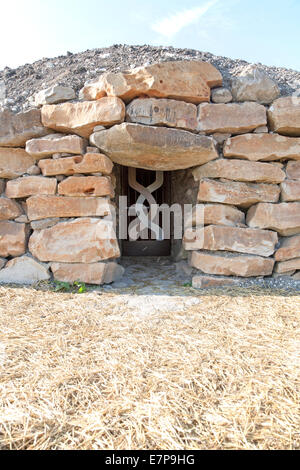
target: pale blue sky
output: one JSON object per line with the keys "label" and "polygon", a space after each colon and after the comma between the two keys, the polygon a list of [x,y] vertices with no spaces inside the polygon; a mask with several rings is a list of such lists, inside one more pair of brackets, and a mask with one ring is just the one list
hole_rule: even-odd
{"label": "pale blue sky", "polygon": [[64,54],[68,51],[77,52],[99,47],[105,47],[114,44],[138,44],[165,45],[183,48],[192,48],[234,58],[244,59],[251,62],[259,62],[269,65],[282,66],[300,70],[300,0],[153,0],[149,1],[137,0],[8,0],[1,0],[0,53],[0,69],[6,66],[14,67],[37,60],[43,57],[53,57]]}

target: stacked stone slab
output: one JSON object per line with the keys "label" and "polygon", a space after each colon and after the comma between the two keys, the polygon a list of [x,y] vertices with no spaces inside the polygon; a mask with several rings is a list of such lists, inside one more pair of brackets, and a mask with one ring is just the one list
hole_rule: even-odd
{"label": "stacked stone slab", "polygon": [[[238,278],[279,275],[300,277],[300,97],[280,97],[277,84],[255,67],[251,67],[232,79],[232,89],[222,87],[222,76],[211,64],[197,61],[176,61],[160,63],[135,69],[127,73],[106,73],[82,89],[78,100],[72,90],[57,86],[39,92],[34,101],[37,108],[15,115],[6,110],[0,112],[0,281],[30,283],[47,279],[52,275],[59,281],[81,281],[94,284],[110,283],[122,276],[124,269],[115,262],[121,254],[113,223],[115,182],[112,174],[114,163],[132,167],[163,171],[182,170],[191,171],[199,189],[194,201],[195,206],[186,223],[183,245],[189,256],[190,265],[200,272],[193,280],[194,287],[236,283]],[[199,222],[198,213],[205,219]]]}

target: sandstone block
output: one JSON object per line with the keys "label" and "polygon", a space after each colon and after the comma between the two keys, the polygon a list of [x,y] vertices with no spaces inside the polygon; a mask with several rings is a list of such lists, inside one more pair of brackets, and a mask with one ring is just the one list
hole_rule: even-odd
{"label": "sandstone block", "polygon": [[219,157],[212,138],[191,133],[186,131],[161,127],[153,127],[136,124],[124,123],[107,130],[95,133],[91,137],[92,143],[98,147],[110,157],[112,161],[126,166],[135,167],[153,170],[171,170],[188,168],[204,163]]}
{"label": "sandstone block", "polygon": [[39,161],[39,166],[41,169],[44,176],[65,175],[67,176],[75,174],[86,174],[99,172],[107,175],[111,173],[113,168],[113,162],[105,155],[101,154],[89,153],[90,154],[80,155],[72,157],[68,157],[55,160],[49,159]]}
{"label": "sandstone block", "polygon": [[170,98],[198,104],[204,101],[209,101],[210,97],[210,87],[222,86],[222,77],[219,71],[208,62],[192,61],[173,61],[171,62],[165,62],[135,69],[128,73],[106,73],[100,76],[99,80],[93,83],[87,85],[81,90],[80,95],[82,99],[91,100],[96,100],[104,96],[117,96],[126,102],[130,101],[139,96],[145,96],[160,98]]}
{"label": "sandstone block", "polygon": [[290,271],[300,270],[300,256],[299,258],[291,259],[287,261],[283,261],[276,263],[275,270],[275,272],[281,274],[286,273]]}
{"label": "sandstone block", "polygon": [[29,248],[32,254],[41,261],[48,261],[66,263],[93,263],[111,258],[116,258],[120,256],[120,253],[116,236],[111,222],[103,219],[84,218],[66,222],[60,223],[50,228],[34,232],[29,241]]}
{"label": "sandstone block", "polygon": [[245,217],[244,213],[233,206],[220,204],[197,204],[192,210],[185,218],[185,227],[197,226],[198,224],[209,225],[217,225],[234,226],[245,223]]}
{"label": "sandstone block", "polygon": [[67,132],[71,132],[87,138],[92,134],[94,127],[98,125],[111,126],[123,122],[125,117],[125,105],[119,98],[113,97],[105,97],[96,101],[92,102],[66,103],[55,105],[45,105],[42,109],[42,121],[45,126],[58,131]]}
{"label": "sandstone block", "polygon": [[260,203],[250,208],[247,214],[247,222],[248,226],[255,228],[269,229],[277,231],[281,236],[288,236],[300,233],[300,203],[293,202],[291,203],[270,204]]}
{"label": "sandstone block", "polygon": [[5,108],[3,111],[0,111],[0,146],[5,147],[20,147],[25,146],[26,141],[33,138],[44,136],[51,132],[42,125],[40,111],[36,109],[32,109],[23,113],[15,114]]}
{"label": "sandstone block", "polygon": [[126,113],[126,120],[130,122],[148,125],[174,127],[190,130],[197,130],[197,107],[193,104],[180,101],[165,99],[154,99],[150,98],[144,99],[140,98],[133,101],[127,106]]}
{"label": "sandstone block", "polygon": [[66,196],[107,196],[114,197],[114,190],[111,181],[109,177],[85,176],[83,177],[70,177],[61,182],[58,187],[58,194]]}
{"label": "sandstone block", "polygon": [[293,162],[289,161],[286,168],[286,172],[287,178],[294,180],[300,180],[300,161],[297,161]]}
{"label": "sandstone block", "polygon": [[213,274],[217,275],[249,277],[256,276],[267,276],[272,274],[274,263],[274,259],[256,256],[219,253],[214,253],[197,251],[193,251],[191,256],[190,263],[193,267],[200,270],[206,274]]}
{"label": "sandstone block", "polygon": [[4,257],[13,256],[19,256],[25,253],[26,249],[26,225],[9,221],[0,221],[0,256]]}
{"label": "sandstone block", "polygon": [[7,262],[5,268],[0,271],[0,283],[26,284],[30,285],[40,281],[47,280],[50,278],[49,270],[44,266],[28,256],[24,256],[15,258]]}
{"label": "sandstone block", "polygon": [[21,178],[15,179],[7,182],[6,191],[6,196],[13,199],[16,198],[23,198],[34,195],[55,195],[56,191],[57,182],[55,178],[47,178],[40,176],[26,176]]}
{"label": "sandstone block", "polygon": [[275,232],[264,230],[259,230],[246,228],[228,227],[210,225],[203,228],[186,231],[184,237],[184,247],[187,251],[192,250],[202,250],[200,249],[215,251],[227,251],[257,255],[266,257],[270,256],[274,253],[276,245],[278,241],[278,236]]}
{"label": "sandstone block", "polygon": [[53,226],[60,222],[63,222],[68,220],[69,219],[64,219],[57,217],[55,218],[48,218],[35,221],[32,221],[30,225],[33,230],[40,230],[48,228]]}
{"label": "sandstone block", "polygon": [[266,163],[253,162],[238,160],[219,159],[205,164],[196,168],[192,171],[195,181],[205,178],[224,178],[230,180],[245,182],[251,182],[280,183],[285,179],[286,175],[281,169],[274,165]]}
{"label": "sandstone block", "polygon": [[268,127],[266,126],[260,126],[253,131],[255,133],[268,133]]}
{"label": "sandstone block", "polygon": [[27,172],[28,169],[35,163],[35,159],[33,157],[26,153],[24,149],[18,148],[0,148],[0,177],[9,179],[16,178]]}
{"label": "sandstone block", "polygon": [[280,98],[274,101],[268,112],[268,116],[270,124],[272,130],[280,134],[294,136],[300,136],[300,97],[290,96]]}
{"label": "sandstone block", "polygon": [[300,201],[300,181],[299,181],[288,180],[282,183],[281,184],[281,197],[282,201]]}
{"label": "sandstone block", "polygon": [[283,238],[280,242],[280,248],[276,251],[275,256],[275,260],[278,261],[285,261],[290,259],[299,258],[300,258],[300,235],[294,235],[296,236],[285,238]]}
{"label": "sandstone block", "polygon": [[22,214],[22,210],[21,208],[16,202],[6,198],[0,197],[0,220],[7,220],[14,219],[18,217]]}
{"label": "sandstone block", "polygon": [[270,104],[281,94],[278,86],[266,73],[255,66],[249,65],[243,69],[239,76],[232,78],[232,91],[233,99],[238,102],[249,101],[255,101],[264,104]]}
{"label": "sandstone block", "polygon": [[260,104],[249,102],[241,104],[232,103],[226,104],[213,104],[203,103],[198,108],[198,129],[200,132],[213,133],[222,132],[220,133],[242,134],[251,131],[260,126],[267,125],[266,108]]}
{"label": "sandstone block", "polygon": [[35,106],[39,107],[40,106],[48,104],[54,104],[61,103],[66,101],[75,99],[76,97],[75,91],[70,87],[66,87],[58,85],[53,86],[46,89],[42,90],[35,95]]}
{"label": "sandstone block", "polygon": [[232,95],[229,89],[221,87],[220,88],[216,88],[212,90],[211,95],[211,99],[213,103],[217,103],[217,104],[221,103],[225,104],[231,102],[232,100]]}
{"label": "sandstone block", "polygon": [[40,196],[33,196],[27,199],[27,214],[30,221],[48,218],[63,217],[78,217],[101,216],[111,215],[111,205],[106,198],[84,197],[73,197],[51,196]]}
{"label": "sandstone block", "polygon": [[284,159],[289,159],[300,160],[300,139],[298,138],[285,137],[277,134],[245,134],[247,135],[236,136],[228,139],[225,144],[224,149],[224,157],[232,157],[250,160],[251,161],[274,161]]}
{"label": "sandstone block", "polygon": [[77,154],[81,154],[85,152],[85,145],[84,140],[80,137],[76,135],[51,134],[51,135],[46,136],[39,139],[32,139],[26,142],[26,152],[33,156],[37,158],[43,158],[56,153]]}
{"label": "sandstone block", "polygon": [[65,263],[51,263],[51,269],[55,279],[64,282],[72,282],[77,281],[89,284],[94,284],[98,285],[111,283],[121,278],[124,272],[124,268],[116,263],[114,262],[100,262],[96,263],[90,264],[75,263],[71,264]]}
{"label": "sandstone block", "polygon": [[192,287],[196,289],[201,289],[230,286],[238,285],[241,281],[241,279],[226,277],[218,276],[218,277],[207,275],[197,275],[192,278]]}
{"label": "sandstone block", "polygon": [[278,202],[280,193],[280,189],[277,185],[267,184],[260,184],[224,181],[216,181],[208,179],[203,179],[200,183],[198,198],[199,201],[214,202],[235,205],[246,208],[258,202]]}

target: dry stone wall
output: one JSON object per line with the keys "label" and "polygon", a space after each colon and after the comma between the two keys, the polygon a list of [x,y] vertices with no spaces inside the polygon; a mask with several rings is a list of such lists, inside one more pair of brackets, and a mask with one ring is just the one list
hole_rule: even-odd
{"label": "dry stone wall", "polygon": [[[114,163],[154,170],[187,172],[181,181],[189,181],[193,177],[197,192],[188,187],[178,189],[178,202],[182,202],[182,194],[185,189],[189,200],[193,194],[197,205],[189,217],[192,228],[187,226],[183,239],[183,247],[188,255],[190,265],[200,272],[193,280],[193,286],[199,287],[219,282],[235,282],[235,277],[277,276],[287,275],[299,280],[300,272],[300,98],[296,96],[281,97],[277,84],[261,70],[249,67],[233,79],[231,87],[222,87],[222,74],[209,63],[197,61],[177,61],[160,63],[135,69],[127,73],[105,73],[82,89],[78,98],[71,88],[57,85],[37,93],[34,102],[36,108],[17,114],[5,109],[0,114],[0,282],[30,283],[51,278],[71,282],[76,280],[97,284],[109,283],[123,276],[123,268],[116,262],[121,254],[113,224],[115,180],[112,174]],[[197,211],[204,210],[204,226],[197,226]]]}

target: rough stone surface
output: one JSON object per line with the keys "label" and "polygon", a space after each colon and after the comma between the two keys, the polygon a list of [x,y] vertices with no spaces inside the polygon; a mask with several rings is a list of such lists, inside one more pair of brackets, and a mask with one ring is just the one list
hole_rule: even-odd
{"label": "rough stone surface", "polygon": [[138,124],[124,123],[108,130],[95,133],[91,137],[92,143],[98,147],[104,152],[115,162],[126,166],[142,168],[153,170],[171,170],[187,168],[205,163],[219,157],[212,138],[198,135],[182,130],[159,127],[142,126]]}
{"label": "rough stone surface", "polygon": [[200,183],[198,198],[199,201],[208,202],[214,202],[235,205],[246,208],[258,202],[278,202],[280,193],[280,189],[277,185],[265,184],[260,184],[225,181],[217,181],[209,179],[203,179]]}
{"label": "rough stone surface", "polygon": [[232,101],[232,95],[229,89],[222,87],[218,88],[216,88],[212,90],[211,95],[211,99],[213,103],[218,103],[216,104],[224,103],[224,104],[228,103]]}
{"label": "rough stone surface", "polygon": [[200,132],[213,133],[219,132],[223,133],[240,134],[246,133],[252,131],[256,128],[267,124],[266,110],[265,107],[259,104],[250,102],[239,104],[235,103],[223,104],[211,104],[207,103],[201,104],[198,108],[198,129]]}
{"label": "rough stone surface", "polygon": [[1,195],[4,191],[5,187],[5,183],[4,179],[0,179],[0,193]]}
{"label": "rough stone surface", "polygon": [[0,221],[0,256],[4,257],[13,256],[19,256],[24,254],[26,250],[26,224],[17,223],[10,221]]}
{"label": "rough stone surface", "polygon": [[186,231],[184,237],[184,248],[187,250],[199,250],[201,249],[215,251],[229,251],[257,255],[266,257],[270,256],[274,253],[276,245],[278,241],[278,237],[276,233],[271,231],[245,228],[218,226],[211,225],[200,229]]}
{"label": "rough stone surface", "polygon": [[44,176],[64,175],[83,174],[95,173],[99,172],[107,175],[110,174],[113,168],[113,163],[107,156],[102,154],[90,153],[91,154],[80,155],[72,157],[68,157],[55,160],[49,159],[39,161],[39,166],[41,169]]}
{"label": "rough stone surface", "polygon": [[126,120],[130,122],[148,125],[152,125],[157,126],[162,125],[164,126],[181,128],[187,130],[197,130],[197,107],[193,104],[180,101],[165,99],[153,99],[149,98],[145,99],[140,98],[133,101],[126,107]]}
{"label": "rough stone surface", "polygon": [[274,102],[268,111],[268,116],[271,129],[272,130],[280,134],[292,136],[300,136],[300,97],[292,96],[288,97],[284,97],[280,98]]}
{"label": "rough stone surface", "polygon": [[194,268],[198,269],[207,274],[213,274],[217,275],[249,277],[256,276],[267,276],[272,274],[274,264],[274,260],[271,258],[265,258],[257,256],[251,256],[231,254],[203,252],[199,251],[193,251],[191,256],[190,263]]}
{"label": "rough stone surface", "polygon": [[300,181],[299,181],[288,180],[282,183],[281,184],[281,197],[282,201],[300,201]]}
{"label": "rough stone surface", "polygon": [[62,219],[57,217],[55,218],[48,218],[35,221],[32,221],[30,225],[33,230],[40,230],[48,228],[53,226],[60,222],[63,222],[68,220],[66,219]]}
{"label": "rough stone surface", "polygon": [[192,226],[197,226],[198,224],[211,225],[217,225],[234,226],[245,223],[245,216],[243,212],[233,206],[220,204],[197,204],[192,210],[192,212],[186,216],[185,221],[185,227]]}
{"label": "rough stone surface", "polygon": [[285,179],[286,175],[281,169],[274,165],[266,163],[262,163],[237,160],[220,159],[205,164],[196,168],[192,172],[196,181],[205,178],[224,178],[230,180],[245,182],[251,182],[280,183]]}
{"label": "rough stone surface", "polygon": [[288,162],[286,169],[286,172],[287,178],[294,180],[300,180],[300,161],[295,161],[297,162]]}
{"label": "rough stone surface", "polygon": [[192,287],[196,289],[203,289],[211,287],[229,286],[238,285],[241,281],[242,280],[234,278],[228,277],[224,277],[220,276],[218,277],[207,275],[197,275],[192,277]]}
{"label": "rough stone surface", "polygon": [[53,86],[46,89],[42,90],[36,94],[34,100],[37,107],[48,104],[55,104],[75,99],[76,97],[75,91],[70,87],[66,87],[58,85]]}
{"label": "rough stone surface", "polygon": [[72,282],[77,281],[89,284],[97,284],[95,285],[108,284],[117,281],[121,278],[124,272],[124,268],[116,263],[114,262],[100,262],[98,263],[89,264],[75,263],[71,264],[65,263],[51,263],[51,269],[55,279],[64,282]]}
{"label": "rough stone surface", "polygon": [[104,98],[91,102],[66,103],[55,105],[44,105],[41,112],[43,125],[55,130],[65,132],[71,132],[87,138],[91,135],[95,126],[99,125],[110,126],[123,122],[125,117],[125,105],[119,98],[113,97],[104,97]]}
{"label": "rough stone surface", "polygon": [[0,197],[0,220],[7,220],[14,219],[18,217],[22,214],[22,211],[20,207],[16,202],[6,198]]}
{"label": "rough stone surface", "polygon": [[85,176],[83,177],[71,177],[67,178],[59,184],[58,189],[58,194],[66,196],[107,196],[114,197],[114,190],[109,177]]}
{"label": "rough stone surface", "polygon": [[242,102],[245,101],[255,101],[264,104],[270,104],[280,95],[280,91],[278,85],[263,71],[256,66],[252,65],[244,68],[240,74],[232,79],[232,87],[231,89],[234,101]]}
{"label": "rough stone surface", "polygon": [[0,270],[4,267],[7,261],[6,259],[2,258],[0,258]]}
{"label": "rough stone surface", "polygon": [[40,281],[47,280],[51,277],[48,269],[44,266],[36,261],[32,258],[28,256],[23,256],[21,257],[15,258],[7,262],[5,268],[0,271],[0,283],[26,284],[30,285]]}
{"label": "rough stone surface", "polygon": [[9,198],[23,198],[34,195],[54,195],[56,192],[57,182],[55,178],[47,178],[40,176],[26,176],[24,177],[8,181],[6,187],[6,196]]}
{"label": "rough stone surface", "polygon": [[293,279],[299,281],[300,281],[300,271],[297,271],[299,272],[295,272],[297,273],[293,275]]}
{"label": "rough stone surface", "polygon": [[276,251],[275,256],[275,260],[278,261],[285,261],[290,259],[299,258],[300,258],[300,235],[294,235],[296,236],[281,239],[280,244],[280,248]]}
{"label": "rough stone surface", "polygon": [[44,127],[41,122],[41,114],[39,110],[35,109],[30,110],[23,113],[15,114],[5,108],[2,112],[0,109],[0,146],[5,147],[20,147],[25,146],[26,141],[32,138],[45,136],[50,131]]}
{"label": "rough stone surface", "polygon": [[74,197],[52,196],[41,196],[33,196],[27,199],[26,203],[27,205],[27,214],[30,221],[48,218],[63,217],[78,217],[101,216],[111,215],[111,206],[109,202],[106,198],[84,197]]}
{"label": "rough stone surface", "polygon": [[189,61],[173,61],[137,68],[128,73],[113,73],[103,74],[98,81],[87,85],[81,91],[80,96],[84,99],[91,100],[95,100],[105,96],[117,96],[121,98],[126,102],[140,96],[145,96],[160,98],[170,98],[198,104],[204,101],[209,101],[210,97],[210,87],[222,85],[222,77],[220,73],[217,69],[207,62]]}
{"label": "rough stone surface", "polygon": [[268,131],[269,131],[267,126],[260,126],[253,131],[255,133],[268,133]]}
{"label": "rough stone surface", "polygon": [[26,152],[33,156],[37,158],[43,158],[56,153],[76,154],[80,154],[85,153],[85,145],[84,140],[80,137],[76,135],[52,134],[39,139],[34,139],[27,141],[26,146]]}
{"label": "rough stone surface", "polygon": [[247,135],[236,136],[228,139],[224,147],[224,157],[233,157],[250,160],[251,161],[273,161],[283,159],[291,159],[300,160],[300,139],[296,138],[286,137],[276,134],[245,134]]}
{"label": "rough stone surface", "polygon": [[83,218],[72,221],[60,223],[50,228],[34,232],[29,241],[29,248],[32,254],[41,261],[49,261],[67,263],[92,263],[112,258],[116,258],[120,256],[118,244],[111,222],[101,219]]}
{"label": "rough stone surface", "polygon": [[0,177],[9,179],[18,177],[26,173],[29,168],[35,163],[35,159],[33,157],[26,153],[24,149],[20,148],[0,148]]}
{"label": "rough stone surface", "polygon": [[300,257],[298,258],[293,259],[286,261],[284,261],[276,263],[275,270],[275,272],[280,274],[289,272],[290,271],[300,270]]}
{"label": "rough stone surface", "polygon": [[277,231],[281,236],[287,236],[300,233],[300,203],[293,202],[291,203],[284,203],[276,204],[260,203],[250,208],[247,214],[247,222],[248,226],[255,228],[269,229]]}

